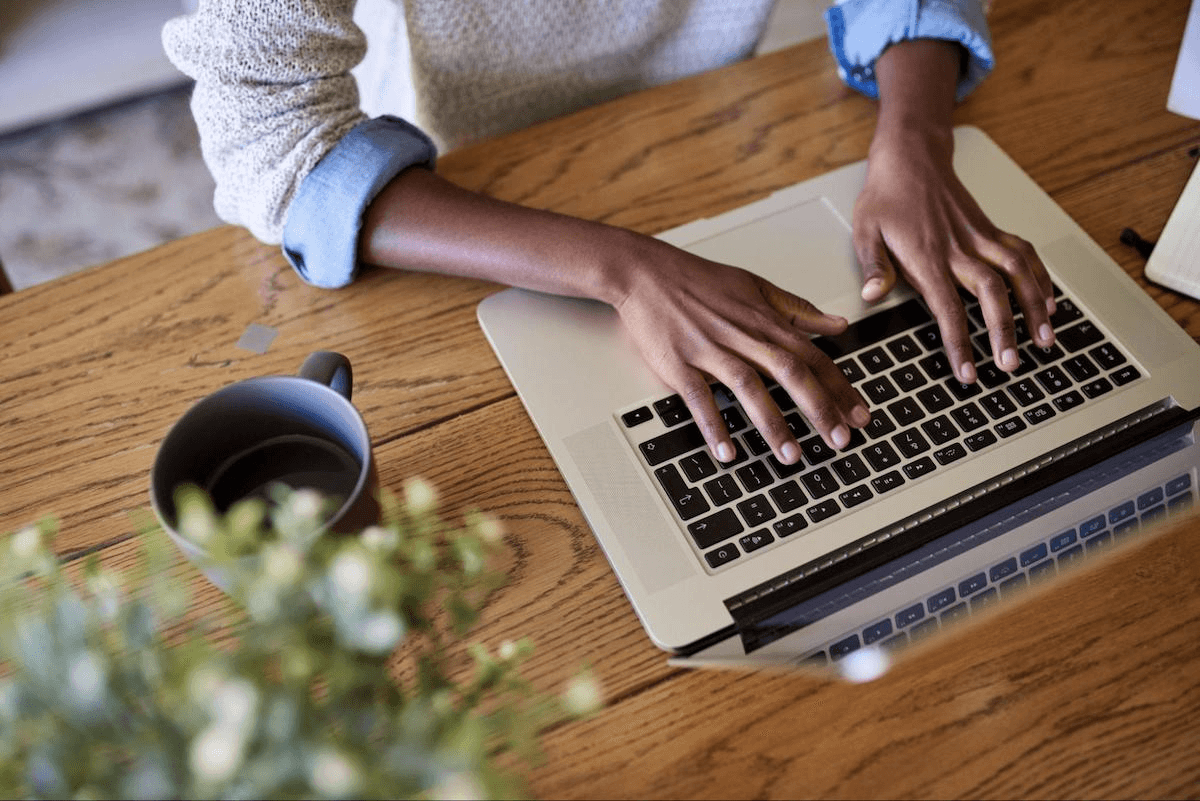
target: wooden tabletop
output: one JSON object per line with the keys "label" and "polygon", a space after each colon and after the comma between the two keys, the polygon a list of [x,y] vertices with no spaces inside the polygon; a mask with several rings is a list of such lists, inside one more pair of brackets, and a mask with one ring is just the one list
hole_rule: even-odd
{"label": "wooden tabletop", "polygon": [[[370,430],[383,486],[396,490],[413,474],[433,482],[450,517],[477,506],[506,523],[510,583],[494,595],[477,637],[489,645],[527,635],[537,644],[526,674],[549,692],[586,663],[605,687],[607,707],[591,720],[560,725],[544,734],[545,762],[531,772],[532,789],[542,797],[1045,797],[1200,796],[1200,525],[1189,521],[1000,612],[945,644],[932,644],[874,683],[856,686],[800,675],[676,670],[649,641],[475,321],[475,305],[498,287],[475,281],[373,269],[345,291],[303,286],[277,251],[228,226],[0,299],[0,532],[54,513],[63,523],[56,549],[67,557],[95,551],[114,566],[129,563],[137,543],[129,511],[146,507],[149,465],[168,426],[195,400],[238,378],[295,371],[308,351],[333,348],[350,356],[355,368],[354,399]],[[503,198],[652,233],[740,205],[865,156],[875,107],[840,84],[823,40],[625,98],[442,157],[439,171],[466,186]],[[1142,258],[1117,240],[1126,225],[1154,240],[1195,164],[1200,125],[1164,110],[1188,0],[1001,0],[990,12],[998,69],[957,111],[956,122],[981,126],[1194,337],[1200,337],[1200,304],[1144,282]],[[179,564],[203,610],[228,603],[187,564]],[[279,333],[262,355],[236,345],[251,323]]]}

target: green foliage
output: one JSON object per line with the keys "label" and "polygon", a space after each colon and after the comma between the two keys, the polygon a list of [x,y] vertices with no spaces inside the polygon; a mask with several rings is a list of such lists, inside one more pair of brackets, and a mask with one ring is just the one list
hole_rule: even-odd
{"label": "green foliage", "polygon": [[587,714],[599,705],[598,691],[587,676],[577,679],[560,700],[538,697],[517,669],[532,650],[527,642],[503,643],[496,653],[472,644],[473,670],[454,670],[456,645],[476,621],[487,595],[502,579],[487,563],[502,539],[496,521],[474,514],[460,530],[442,523],[431,488],[416,481],[407,487],[406,502],[384,498],[385,522],[353,536],[319,535],[322,500],[310,491],[282,494],[273,505],[243,501],[221,518],[198,489],[182,490],[177,499],[180,532],[213,556],[210,567],[222,570],[242,611],[234,620],[191,615],[186,581],[172,574],[173,547],[156,526],[146,527],[141,565],[129,576],[108,571],[94,558],[69,577],[49,548],[55,527],[47,522],[21,530],[0,544],[0,797],[504,797],[522,793],[519,779],[496,768],[494,756],[505,749],[536,758],[536,731],[564,714]]}

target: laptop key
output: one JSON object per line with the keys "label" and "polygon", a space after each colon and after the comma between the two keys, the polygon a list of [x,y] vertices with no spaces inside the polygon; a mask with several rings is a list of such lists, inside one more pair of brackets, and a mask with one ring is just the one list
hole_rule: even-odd
{"label": "laptop key", "polygon": [[1024,407],[1029,406],[1044,399],[1045,395],[1038,387],[1034,381],[1029,379],[1023,379],[1008,387],[1008,392],[1019,405]]}
{"label": "laptop key", "polygon": [[865,378],[865,374],[862,369],[851,357],[836,363],[841,370],[847,381],[853,384]]}
{"label": "laptop key", "polygon": [[1081,386],[1081,390],[1088,398],[1093,399],[1110,391],[1113,387],[1111,383],[1105,378],[1098,378]]}
{"label": "laptop key", "polygon": [[1063,371],[1056,366],[1051,366],[1037,373],[1034,377],[1049,394],[1057,394],[1069,388],[1072,382]]}
{"label": "laptop key", "polygon": [[811,430],[800,414],[794,412],[785,415],[784,420],[792,434],[797,440],[809,434]]}
{"label": "laptop key", "polygon": [[863,642],[868,645],[881,640],[892,634],[893,630],[891,619],[885,619],[863,629]]}
{"label": "laptop key", "polygon": [[1124,354],[1112,344],[1106,342],[1088,351],[1088,354],[1099,364],[1101,368],[1106,370],[1114,368],[1126,362],[1126,358]]}
{"label": "laptop key", "polygon": [[922,386],[928,382],[923,373],[914,365],[905,365],[893,371],[889,374],[892,380],[902,392],[907,392]]}
{"label": "laptop key", "polygon": [[998,591],[993,587],[988,589],[971,599],[971,612],[976,613],[993,605],[998,602],[999,598]]}
{"label": "laptop key", "polygon": [[947,415],[938,416],[921,424],[922,429],[934,445],[942,445],[956,438],[960,434]]}
{"label": "laptop key", "polygon": [[872,479],[871,483],[876,492],[880,494],[890,491],[902,485],[905,481],[898,471],[893,470]]}
{"label": "laptop key", "polygon": [[1122,386],[1131,382],[1140,377],[1140,373],[1136,368],[1131,365],[1127,365],[1110,374],[1109,377],[1116,386]]}
{"label": "laptop key", "polygon": [[680,459],[679,466],[690,482],[697,483],[716,474],[717,468],[707,451],[698,451]]}
{"label": "laptop key", "polygon": [[858,650],[861,646],[859,635],[855,634],[829,646],[829,653],[832,660],[837,661],[843,658],[852,652]]}
{"label": "laptop key", "polygon": [[749,526],[763,525],[775,518],[777,514],[764,495],[757,495],[736,504],[738,511]]}
{"label": "laptop key", "polygon": [[965,598],[984,588],[988,583],[986,575],[981,572],[960,582],[958,586],[959,597]]}
{"label": "laptop key", "polygon": [[822,467],[800,476],[800,480],[812,498],[818,499],[837,491],[839,485],[826,467]]}
{"label": "laptop key", "polygon": [[849,485],[866,479],[871,473],[857,454],[852,454],[847,456],[842,456],[835,460],[831,465],[844,485]]}
{"label": "laptop key", "polygon": [[808,524],[807,520],[801,514],[796,514],[776,521],[772,523],[772,528],[777,536],[781,538],[788,536],[804,529]]}
{"label": "laptop key", "polygon": [[755,456],[760,456],[769,452],[771,448],[757,429],[751,429],[742,435],[743,440],[747,449]]}
{"label": "laptop key", "polygon": [[1191,486],[1191,473],[1186,473],[1168,481],[1165,486],[1165,491],[1168,496],[1172,496],[1187,489]]}
{"label": "laptop key", "polygon": [[1093,517],[1079,525],[1079,537],[1088,537],[1104,529],[1107,524],[1105,515],[1101,514]]}
{"label": "laptop key", "polygon": [[901,459],[894,449],[887,441],[872,444],[861,451],[862,455],[870,464],[874,471],[881,472],[899,463]]}
{"label": "laptop key", "polygon": [[704,483],[703,487],[706,493],[715,505],[720,506],[742,497],[743,493],[731,475],[725,474]]}
{"label": "laptop key", "polygon": [[1104,339],[1103,333],[1090,320],[1082,320],[1069,328],[1059,331],[1056,335],[1057,340],[1068,352],[1075,353],[1083,349],[1096,344]]}
{"label": "laptop key", "polygon": [[969,611],[967,603],[960,603],[943,612],[940,617],[942,624],[947,624],[966,617]]}
{"label": "laptop key", "polygon": [[895,615],[896,628],[904,628],[924,618],[925,614],[924,605],[919,603],[902,610]]}
{"label": "laptop key", "polygon": [[973,401],[963,406],[955,409],[950,412],[951,416],[959,426],[963,432],[968,432],[987,425],[987,420]]}
{"label": "laptop key", "polygon": [[819,522],[835,515],[841,510],[835,499],[829,499],[809,507],[806,512],[810,520],[815,523]]}
{"label": "laptop key", "polygon": [[931,379],[937,380],[943,378],[952,374],[952,369],[945,354],[941,352],[936,352],[919,360],[918,364]]}
{"label": "laptop key", "polygon": [[1136,503],[1138,510],[1143,510],[1162,502],[1164,500],[1165,494],[1162,487],[1156,487],[1138,496]]}
{"label": "laptop key", "polygon": [[858,354],[858,360],[868,372],[874,375],[894,366],[896,364],[881,347],[875,347]]}
{"label": "laptop key", "polygon": [[1083,557],[1083,546],[1079,544],[1065,550],[1060,553],[1057,559],[1059,567],[1065,567],[1077,561]]}
{"label": "laptop key", "polygon": [[704,554],[706,560],[711,568],[717,568],[739,557],[740,553],[735,545],[731,543]]}
{"label": "laptop key", "polygon": [[744,488],[749,492],[754,492],[773,483],[774,479],[763,461],[756,461],[738,468],[735,473]]}
{"label": "laptop key", "polygon": [[1070,529],[1052,537],[1049,544],[1051,552],[1058,552],[1076,542],[1078,538],[1074,529]]}
{"label": "laptop key", "polygon": [[981,450],[997,442],[997,436],[989,430],[985,430],[969,436],[964,439],[964,444],[973,452]]}
{"label": "laptop key", "polygon": [[896,430],[896,425],[884,410],[875,408],[872,412],[871,422],[864,429],[871,439],[877,439]]}
{"label": "laptop key", "polygon": [[892,442],[901,453],[907,458],[913,458],[929,450],[931,446],[915,428],[910,428],[892,437]]}
{"label": "laptop key", "polygon": [[1056,562],[1052,559],[1048,559],[1039,562],[1030,567],[1028,573],[1029,579],[1031,583],[1056,575]]}
{"label": "laptop key", "polygon": [[626,427],[631,428],[652,419],[652,414],[649,407],[643,406],[625,413],[621,417],[623,423]]}
{"label": "laptop key", "polygon": [[843,492],[838,496],[844,508],[848,509],[858,505],[868,500],[873,497],[870,489],[865,484],[861,484]]}
{"label": "laptop key", "polygon": [[720,412],[725,423],[728,433],[732,434],[736,433],[747,426],[747,422],[737,408],[733,407],[727,407]]}
{"label": "laptop key", "polygon": [[918,329],[914,334],[917,341],[927,350],[932,351],[936,351],[941,349],[943,344],[938,326],[936,323]]}
{"label": "laptop key", "polygon": [[1063,356],[1063,351],[1056,343],[1047,348],[1032,346],[1028,349],[1036,361],[1044,365],[1051,364],[1055,362]]}
{"label": "laptop key", "polygon": [[837,452],[827,446],[820,436],[815,436],[799,443],[800,448],[805,458],[809,464],[814,466],[829,460],[837,455]]}
{"label": "laptop key", "polygon": [[982,393],[982,389],[977,382],[967,383],[963,383],[955,379],[952,379],[945,382],[946,387],[954,397],[961,401],[974,397]]}
{"label": "laptop key", "polygon": [[904,473],[912,480],[922,477],[932,472],[936,469],[936,465],[932,459],[926,456],[908,464],[903,467]]}
{"label": "laptop key", "polygon": [[690,423],[640,444],[639,448],[649,464],[654,466],[704,446],[704,440],[696,423]]}
{"label": "laptop key", "polygon": [[877,376],[866,381],[859,386],[861,390],[873,404],[880,405],[898,396],[899,392],[886,376]]}
{"label": "laptop key", "polygon": [[1082,404],[1085,400],[1079,392],[1073,390],[1053,399],[1053,403],[1060,412],[1065,412]]}
{"label": "laptop key", "polygon": [[780,386],[776,386],[769,389],[769,394],[781,412],[788,412],[796,408],[796,403],[786,391]]}
{"label": "laptop key", "polygon": [[991,567],[989,571],[989,578],[992,583],[997,583],[1015,574],[1018,570],[1018,565],[1016,557],[1012,557]]}
{"label": "laptop key", "polygon": [[692,418],[691,413],[682,399],[677,393],[656,401],[652,404],[663,423],[669,427]]}
{"label": "laptop key", "polygon": [[786,513],[798,508],[806,502],[807,498],[795,480],[790,480],[768,490],[769,494],[781,512]]}
{"label": "laptop key", "polygon": [[705,549],[741,533],[745,530],[742,523],[731,508],[727,508],[707,517],[694,521],[687,526],[687,530],[699,548]]}
{"label": "laptop key", "polygon": [[761,529],[742,536],[738,541],[742,548],[747,554],[764,547],[774,541],[774,537],[765,529]]}
{"label": "laptop key", "polygon": [[925,417],[925,412],[917,402],[912,397],[906,397],[898,400],[888,406],[888,410],[900,426],[907,426]]}
{"label": "laptop key", "polygon": [[1055,416],[1055,412],[1049,404],[1044,403],[1037,406],[1024,412],[1024,416],[1031,425],[1037,425]]}
{"label": "laptop key", "polygon": [[967,455],[967,449],[960,443],[954,443],[935,452],[934,456],[940,464],[945,465],[962,458]]}
{"label": "laptop key", "polygon": [[919,355],[921,351],[914,340],[909,335],[905,334],[888,343],[887,348],[898,363],[902,363]]}
{"label": "laptop key", "polygon": [[1025,430],[1027,426],[1024,421],[1017,417],[1013,417],[996,424],[993,427],[996,433],[1002,438],[1006,438]]}
{"label": "laptop key", "polygon": [[1019,556],[1019,562],[1021,567],[1027,567],[1046,558],[1048,554],[1048,549],[1046,543],[1041,543],[1033,547],[1022,552]]}
{"label": "laptop key", "polygon": [[980,399],[979,403],[993,420],[997,420],[1016,412],[1016,407],[1003,391],[996,391]]}
{"label": "laptop key", "polygon": [[927,600],[926,605],[929,613],[933,614],[950,605],[956,600],[955,590],[951,587],[941,591],[931,596]]}
{"label": "laptop key", "polygon": [[1003,599],[1008,599],[1028,587],[1027,577],[1024,573],[1020,573],[1002,582],[999,586],[1000,594]]}
{"label": "laptop key", "polygon": [[676,510],[677,514],[684,520],[689,520],[708,511],[710,507],[699,490],[687,484],[673,464],[667,464],[655,470],[655,475]]}
{"label": "laptop key", "polygon": [[1076,382],[1083,382],[1091,379],[1098,375],[1100,371],[1092,361],[1085,355],[1079,354],[1065,361],[1062,366],[1071,376]]}
{"label": "laptop key", "polygon": [[1083,315],[1076,305],[1069,299],[1065,298],[1056,302],[1056,312],[1050,317],[1050,321],[1053,328],[1057,329],[1073,321],[1080,319]]}
{"label": "laptop key", "polygon": [[924,408],[931,414],[935,414],[953,405],[953,401],[948,392],[941,385],[935,385],[922,390],[915,395]]}

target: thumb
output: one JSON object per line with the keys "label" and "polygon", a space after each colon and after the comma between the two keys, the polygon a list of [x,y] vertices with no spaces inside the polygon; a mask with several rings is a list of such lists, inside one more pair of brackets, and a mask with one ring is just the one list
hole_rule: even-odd
{"label": "thumb", "polygon": [[759,279],[763,295],[770,305],[786,319],[790,325],[811,334],[824,335],[835,335],[841,333],[848,324],[845,318],[824,313],[809,301],[784,290],[763,279]]}
{"label": "thumb", "polygon": [[855,247],[859,259],[863,282],[861,296],[864,301],[873,302],[880,300],[894,288],[896,281],[896,271],[887,248],[881,236],[877,234],[861,247]]}

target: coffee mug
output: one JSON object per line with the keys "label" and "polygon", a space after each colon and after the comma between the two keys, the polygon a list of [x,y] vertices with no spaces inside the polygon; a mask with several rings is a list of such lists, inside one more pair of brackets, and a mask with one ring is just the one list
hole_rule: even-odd
{"label": "coffee mug", "polygon": [[268,376],[251,378],[226,386],[196,403],[174,424],[160,446],[151,473],[151,503],[160,524],[190,558],[203,558],[200,547],[178,534],[174,494],[179,485],[193,484],[207,492],[220,513],[244,498],[269,498],[270,488],[276,484],[317,490],[336,505],[323,521],[322,531],[354,532],[379,521],[377,479],[368,433],[362,418],[351,403],[352,371],[349,359],[338,353],[320,350],[307,357],[296,376]]}

